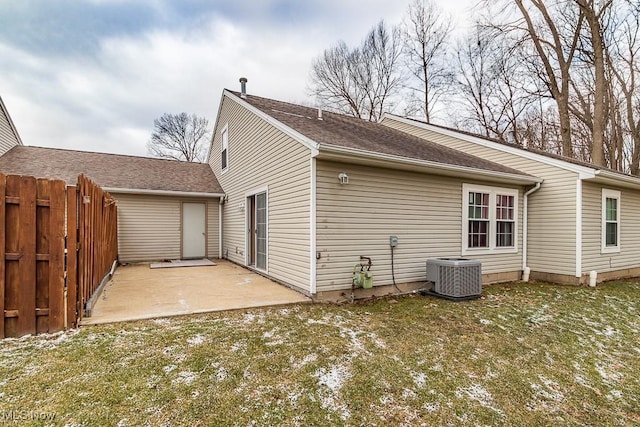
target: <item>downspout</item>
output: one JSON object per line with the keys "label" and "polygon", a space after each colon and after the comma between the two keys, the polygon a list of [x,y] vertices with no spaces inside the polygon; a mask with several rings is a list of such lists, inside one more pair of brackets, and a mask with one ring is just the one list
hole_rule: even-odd
{"label": "downspout", "polygon": [[219,206],[219,211],[218,238],[219,254],[218,258],[221,259],[223,258],[223,251],[222,244],[223,240],[222,235],[223,230],[222,221],[222,217],[223,211],[222,206],[225,202],[225,196],[221,196],[223,197],[220,197]]}
{"label": "downspout", "polygon": [[583,177],[579,176],[576,182],[576,211],[575,230],[576,236],[575,259],[576,264],[575,267],[575,277],[581,278],[582,274],[582,202],[582,183]]}
{"label": "downspout", "polygon": [[523,198],[523,241],[522,260],[523,280],[528,282],[529,276],[529,268],[527,264],[528,248],[528,197],[537,191],[541,188],[542,182],[537,182],[533,188],[524,193]]}
{"label": "downspout", "polygon": [[317,218],[317,183],[316,172],[317,174],[316,160],[317,150],[313,150],[311,154],[310,163],[310,223],[309,250],[310,264],[309,290],[312,295],[317,294],[317,230],[316,226]]}

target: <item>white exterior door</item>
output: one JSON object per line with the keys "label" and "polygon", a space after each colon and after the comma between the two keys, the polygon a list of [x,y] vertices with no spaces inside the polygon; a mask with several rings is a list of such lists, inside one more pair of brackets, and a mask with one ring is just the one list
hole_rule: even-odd
{"label": "white exterior door", "polygon": [[182,204],[182,258],[204,258],[206,254],[206,209],[204,203],[185,203]]}

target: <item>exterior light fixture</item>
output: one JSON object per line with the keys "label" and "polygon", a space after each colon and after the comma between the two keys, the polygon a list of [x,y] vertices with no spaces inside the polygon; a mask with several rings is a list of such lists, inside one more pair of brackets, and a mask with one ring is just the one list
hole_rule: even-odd
{"label": "exterior light fixture", "polygon": [[344,172],[341,172],[338,176],[339,181],[341,185],[347,184],[349,183],[349,179],[348,175]]}

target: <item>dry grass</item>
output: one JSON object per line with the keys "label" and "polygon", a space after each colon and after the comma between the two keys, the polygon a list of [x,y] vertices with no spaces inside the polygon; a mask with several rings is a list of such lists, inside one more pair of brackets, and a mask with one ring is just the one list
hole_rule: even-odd
{"label": "dry grass", "polygon": [[[640,283],[630,281],[605,284],[595,289],[526,284],[487,287],[481,300],[457,303],[425,297],[409,297],[342,306],[306,305],[205,315],[93,327],[59,335],[6,340],[0,343],[0,416],[23,416],[22,425],[239,425],[640,425]],[[31,419],[44,414],[55,414],[54,422]]]}

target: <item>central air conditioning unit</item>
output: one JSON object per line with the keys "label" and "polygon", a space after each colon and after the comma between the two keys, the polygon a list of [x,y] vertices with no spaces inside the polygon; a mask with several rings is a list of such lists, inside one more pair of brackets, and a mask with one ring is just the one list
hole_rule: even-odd
{"label": "central air conditioning unit", "polygon": [[482,292],[482,271],[481,262],[479,261],[462,258],[437,258],[427,260],[426,264],[427,276],[427,280],[434,283],[434,287],[431,294],[449,299],[458,300],[463,300],[474,299],[480,297]]}

